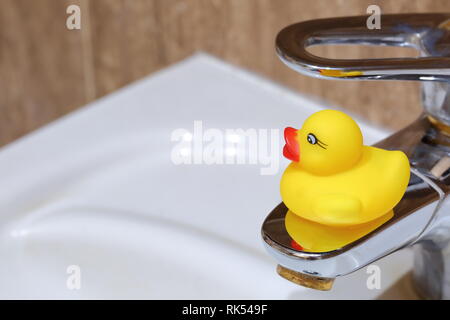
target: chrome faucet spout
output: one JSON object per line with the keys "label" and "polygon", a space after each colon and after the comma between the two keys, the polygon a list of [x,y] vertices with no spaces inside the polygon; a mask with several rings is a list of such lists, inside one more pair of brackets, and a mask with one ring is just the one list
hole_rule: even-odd
{"label": "chrome faucet spout", "polygon": [[[400,15],[384,15],[383,30],[373,32],[365,27],[366,17],[353,17],[308,21],[290,26],[282,30],[277,37],[277,53],[288,66],[306,75],[322,78],[361,80],[423,80],[423,103],[425,111],[418,120],[375,145],[383,149],[403,151],[408,157],[411,165],[411,176],[406,192],[400,202],[395,206],[393,218],[373,231],[337,250],[326,252],[304,252],[291,247],[291,239],[286,230],[284,219],[288,209],[282,202],[268,216],[262,226],[262,237],[267,250],[277,261],[280,266],[278,270],[281,275],[300,284],[311,284],[310,279],[318,279],[318,283],[327,283],[326,289],[330,288],[332,281],[325,281],[349,274],[381,258],[405,247],[413,246],[415,255],[413,278],[417,289],[423,297],[433,299],[450,299],[450,203],[448,199],[450,186],[450,14],[404,14]],[[354,43],[376,45],[413,46],[421,52],[421,58],[411,59],[335,60],[316,57],[306,51],[306,46],[331,43]],[[310,287],[322,288],[316,282]],[[306,275],[306,280],[301,276]]]}
{"label": "chrome faucet spout", "polygon": [[[405,247],[417,245],[416,269],[414,278],[418,283],[418,287],[432,297],[449,298],[445,292],[450,290],[447,280],[450,276],[450,268],[437,267],[434,262],[438,264],[444,260],[450,262],[450,253],[436,252],[436,248],[450,248],[450,215],[443,208],[449,188],[447,184],[450,180],[450,161],[442,168],[442,148],[437,144],[438,138],[442,135],[427,116],[423,116],[413,124],[377,144],[385,149],[402,150],[407,154],[412,164],[410,181],[406,193],[394,209],[394,217],[387,222],[363,237],[337,250],[319,253],[299,251],[291,247],[291,239],[286,230],[284,220],[288,209],[282,202],[268,216],[262,225],[262,235],[267,251],[285,268],[305,275],[328,279],[347,275],[387,255]],[[437,275],[434,269],[438,269],[442,278],[437,286],[427,280],[430,274]],[[433,257],[440,257],[435,262]],[[441,176],[434,176],[440,172]]]}

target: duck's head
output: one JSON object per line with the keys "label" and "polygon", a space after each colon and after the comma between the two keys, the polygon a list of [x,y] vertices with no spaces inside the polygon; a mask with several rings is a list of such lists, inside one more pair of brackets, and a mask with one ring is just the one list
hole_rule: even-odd
{"label": "duck's head", "polygon": [[329,175],[346,170],[354,166],[361,156],[363,145],[363,140],[361,130],[354,120],[349,116],[342,112],[334,110],[322,110],[311,115],[304,123],[300,130],[289,127],[285,129],[284,133],[286,144],[283,149],[283,153],[285,157],[297,163],[302,169],[317,175]]}

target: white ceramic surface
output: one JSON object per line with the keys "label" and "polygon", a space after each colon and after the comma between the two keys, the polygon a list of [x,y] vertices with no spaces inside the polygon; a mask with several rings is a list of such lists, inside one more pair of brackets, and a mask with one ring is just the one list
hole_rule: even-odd
{"label": "white ceramic surface", "polygon": [[[264,251],[260,237],[260,226],[265,217],[280,201],[278,186],[280,176],[288,161],[281,158],[282,136],[276,154],[281,166],[275,175],[261,175],[260,164],[230,165],[176,165],[170,160],[175,143],[170,136],[178,127],[193,131],[194,121],[201,119],[204,129],[282,129],[286,126],[299,126],[307,116],[323,107],[322,103],[295,94],[268,81],[203,54],[198,54],[176,65],[148,77],[91,104],[3,148],[0,155],[0,298],[198,298],[267,299],[352,298],[363,299],[377,297],[411,268],[411,251],[405,250],[378,261],[382,274],[382,290],[368,290],[366,286],[367,275],[365,268],[347,277],[337,279],[333,291],[323,293],[299,287],[280,278],[275,271],[276,263]],[[73,264],[81,269],[81,289],[72,291],[67,288],[67,268]],[[370,144],[385,136],[387,132],[371,127],[360,121],[366,143]]]}

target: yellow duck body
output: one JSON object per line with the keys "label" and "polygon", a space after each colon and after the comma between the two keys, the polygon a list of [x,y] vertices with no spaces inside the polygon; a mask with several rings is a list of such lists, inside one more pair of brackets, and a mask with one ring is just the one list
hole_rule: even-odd
{"label": "yellow duck body", "polygon": [[378,218],[386,214],[399,202],[405,191],[409,181],[410,174],[408,158],[402,151],[388,151],[373,147],[364,146],[361,158],[352,168],[332,175],[317,175],[302,169],[298,162],[293,162],[289,165],[282,176],[280,188],[283,201],[289,209],[300,217],[322,224],[333,226],[347,226],[365,223]]}
{"label": "yellow duck body", "polygon": [[292,161],[283,174],[280,185],[281,197],[288,209],[285,221],[286,229],[291,238],[307,251],[320,252],[334,250],[358,239],[392,218],[395,205],[400,201],[408,185],[410,174],[409,160],[402,151],[390,151],[363,145],[362,133],[354,120],[343,112],[332,110],[324,110],[313,114],[304,123],[301,129],[285,128],[286,144],[282,153]]}

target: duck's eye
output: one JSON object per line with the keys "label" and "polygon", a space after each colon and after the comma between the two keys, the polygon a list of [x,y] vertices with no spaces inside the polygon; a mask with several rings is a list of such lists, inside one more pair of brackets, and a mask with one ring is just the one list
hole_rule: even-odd
{"label": "duck's eye", "polygon": [[313,145],[317,143],[317,139],[314,134],[310,133],[307,136],[307,140],[310,144],[314,144]]}

